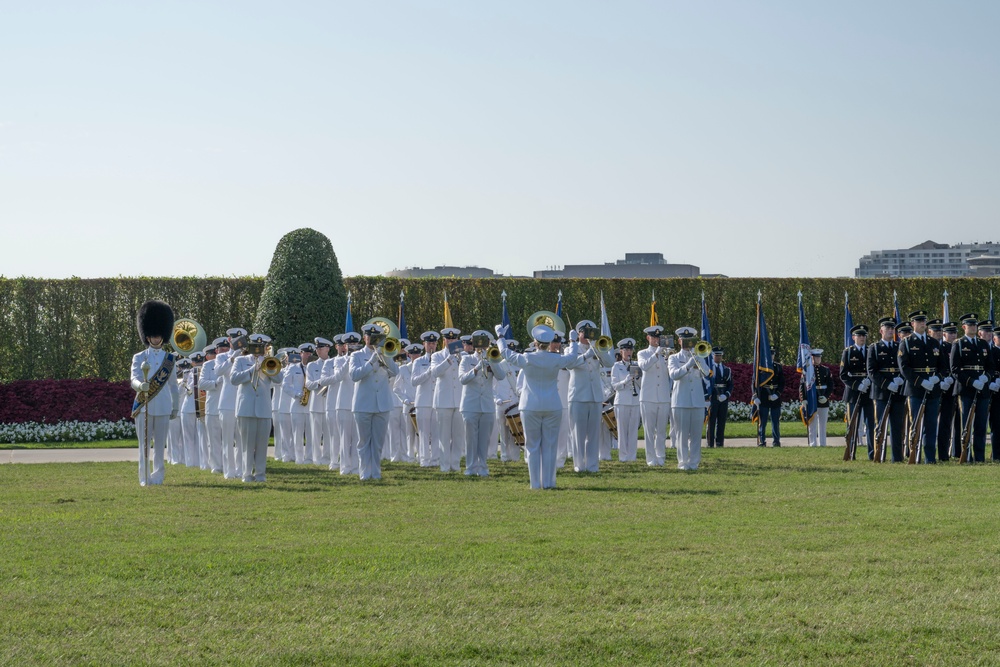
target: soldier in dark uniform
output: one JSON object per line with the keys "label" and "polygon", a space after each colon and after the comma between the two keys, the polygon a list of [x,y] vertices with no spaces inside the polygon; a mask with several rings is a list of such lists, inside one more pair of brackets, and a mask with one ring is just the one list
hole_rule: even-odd
{"label": "soldier in dark uniform", "polygon": [[760,419],[758,431],[758,447],[766,447],[766,426],[770,419],[774,447],[780,447],[780,427],[781,397],[785,384],[783,369],[778,360],[775,350],[771,347],[771,352],[774,368],[774,375],[769,384],[763,385],[757,389],[757,397],[760,403],[759,407]]}
{"label": "soldier in dark uniform", "polygon": [[[872,396],[875,402],[875,417],[878,424],[883,424],[887,418],[890,437],[891,462],[903,462],[903,444],[906,410],[906,402],[902,394],[904,381],[897,363],[898,345],[894,340],[895,320],[891,316],[879,320],[881,339],[868,347],[867,370],[872,383]],[[881,459],[885,459],[884,439]]]}
{"label": "soldier in dark uniform", "polygon": [[928,323],[928,327],[934,336],[939,326],[942,332],[942,338],[940,342],[941,354],[949,359],[947,374],[943,376],[942,383],[947,378],[951,378],[952,386],[942,391],[939,411],[937,444],[939,461],[947,461],[953,456],[957,457],[959,453],[956,449],[959,445],[961,436],[960,421],[956,415],[958,388],[954,383],[954,379],[951,375],[950,360],[951,351],[957,334],[957,326],[954,322],[940,323],[940,319]]}
{"label": "soldier in dark uniform", "polygon": [[994,365],[988,346],[977,335],[978,317],[974,312],[962,316],[961,320],[965,333],[952,347],[950,360],[952,377],[960,388],[959,400],[961,421],[963,429],[973,405],[976,406],[974,421],[972,425],[970,461],[985,462],[985,440],[991,394],[988,384],[994,375]]}
{"label": "soldier in dark uniform", "polygon": [[874,429],[873,401],[870,395],[871,382],[867,373],[867,327],[863,325],[856,325],[851,330],[852,337],[854,344],[844,349],[840,364],[840,377],[845,386],[843,399],[848,406],[850,419],[850,411],[860,410],[866,429],[869,461],[874,458]]}
{"label": "soldier in dark uniform", "polygon": [[724,432],[727,421],[729,401],[733,390],[732,371],[723,364],[724,349],[720,347],[713,347],[715,365],[713,375],[711,379],[712,393],[710,400],[707,437],[708,447],[723,447],[725,438]]}
{"label": "soldier in dark uniform", "polygon": [[921,404],[924,408],[922,424],[911,421],[911,428],[921,428],[920,440],[924,455],[924,462],[930,464],[936,463],[937,448],[936,443],[941,391],[951,386],[941,387],[942,378],[947,376],[945,370],[946,358],[942,355],[939,342],[928,334],[926,327],[928,318],[925,310],[910,312],[909,319],[914,330],[913,334],[900,343],[898,354],[899,368],[905,380],[904,395],[908,397],[911,420],[916,420]]}
{"label": "soldier in dark uniform", "polygon": [[997,398],[996,393],[1000,388],[1000,349],[994,343],[994,323],[990,320],[984,320],[978,324],[979,337],[986,343],[989,349],[994,371],[991,377],[991,381],[988,386],[992,395],[989,412],[989,421],[992,461],[1000,461],[1000,402]]}

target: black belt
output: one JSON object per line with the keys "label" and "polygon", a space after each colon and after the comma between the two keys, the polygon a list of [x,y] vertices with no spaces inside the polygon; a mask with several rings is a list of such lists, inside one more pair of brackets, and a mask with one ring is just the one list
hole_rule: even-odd
{"label": "black belt", "polygon": [[982,371],[986,369],[982,366],[965,366],[961,368],[960,367],[959,371],[966,370]]}

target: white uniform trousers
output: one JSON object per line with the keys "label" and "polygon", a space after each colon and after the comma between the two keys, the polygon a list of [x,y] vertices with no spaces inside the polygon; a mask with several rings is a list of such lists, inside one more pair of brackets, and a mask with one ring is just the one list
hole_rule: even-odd
{"label": "white uniform trousers", "polygon": [[562,409],[554,411],[521,411],[522,423],[525,434],[525,452],[529,474],[530,487],[534,489],[541,488],[555,488],[556,470],[555,462]]}
{"label": "white uniform trousers", "polygon": [[196,419],[196,430],[198,438],[199,467],[204,470],[210,470],[210,456],[207,429],[206,417],[204,414],[201,419]]}
{"label": "white uniform trousers", "polygon": [[500,405],[496,406],[495,416],[496,422],[499,426],[500,454],[500,460],[507,462],[520,460],[520,448],[515,442],[506,423],[506,417],[505,413],[506,409],[510,407],[510,404],[505,403]]}
{"label": "white uniform trousers", "polygon": [[293,430],[292,413],[279,412],[279,430],[276,434],[275,458],[285,462],[290,462],[294,460],[294,449],[292,445]]}
{"label": "white uniform trousers", "polygon": [[[280,417],[280,411],[272,409],[272,419],[274,439],[274,457],[277,461],[281,459],[281,455],[282,439],[281,440],[282,425]],[[239,439],[239,430],[237,430],[237,436]]]}
{"label": "white uniform trousers", "polygon": [[440,464],[436,430],[436,418],[434,409],[430,407],[416,407],[416,414],[418,426],[419,452],[419,462],[422,467],[434,467]]}
{"label": "white uniform trousers", "polygon": [[637,442],[640,407],[623,405],[614,407],[618,429],[619,461],[626,462],[636,461],[637,455]]}
{"label": "white uniform trousers", "polygon": [[359,462],[360,480],[381,479],[381,452],[386,440],[388,428],[388,412],[359,412],[353,414],[357,428],[358,436],[357,450]]}
{"label": "white uniform trousers", "polygon": [[487,453],[490,448],[491,443],[490,439],[492,435],[495,422],[495,414],[487,412],[462,412],[466,436],[466,452],[465,475],[488,476]]}
{"label": "white uniform trousers", "polygon": [[193,467],[199,467],[199,458],[197,432],[197,425],[194,413],[180,413],[178,418],[181,422],[182,438],[182,450],[183,452],[182,461],[186,466]]}
{"label": "white uniform trousers", "polygon": [[574,456],[574,469],[578,472],[599,472],[599,458],[601,415],[602,403],[596,402],[570,401],[569,406],[571,423],[577,450]]}
{"label": "white uniform trousers", "polygon": [[171,464],[180,464],[184,462],[183,457],[183,439],[182,434],[181,419],[179,418],[169,421],[167,442],[168,452],[168,459]]}
{"label": "white uniform trousers", "polygon": [[248,417],[238,417],[237,422],[242,448],[241,454],[243,471],[243,482],[249,482],[253,481],[260,482],[266,481],[266,458],[271,425],[271,420],[266,418]]}
{"label": "white uniform trousers", "polygon": [[826,447],[826,436],[829,408],[818,408],[816,413],[810,423],[808,429],[808,445],[811,447]]}
{"label": "white uniform trousers", "polygon": [[661,403],[646,401],[640,401],[640,412],[644,430],[645,452],[646,465],[653,466],[663,466],[665,462],[665,448],[666,432],[670,419],[671,406],[667,403]]}
{"label": "white uniform trousers", "polygon": [[403,462],[406,458],[406,438],[405,440],[406,427],[404,420],[409,421],[403,410],[403,406],[397,406],[390,409],[387,416],[388,420],[387,450],[383,451],[383,458],[386,458],[393,462]]}
{"label": "white uniform trousers", "polygon": [[[149,472],[149,484],[162,484],[164,479],[164,455],[170,420],[168,416],[151,416],[149,420],[148,432],[150,453],[152,460],[152,466]],[[145,457],[146,427],[146,416],[143,410],[135,417],[135,423],[139,446],[139,456],[138,475],[140,486],[146,486],[146,470],[147,462]]]}
{"label": "white uniform trousers", "polygon": [[306,440],[309,434],[309,417],[307,413],[302,413],[299,412],[290,414],[292,426],[290,441],[291,447],[291,453],[295,462],[300,464],[312,462],[307,442]]}
{"label": "white uniform trousers", "polygon": [[435,408],[436,422],[440,455],[440,468],[442,472],[459,471],[461,459],[464,452],[464,422],[457,408]]}
{"label": "white uniform trousers", "polygon": [[496,460],[498,457],[498,450],[502,425],[496,415],[494,410],[494,414],[489,444],[486,455],[487,459],[491,459]]}
{"label": "white uniform trousers", "polygon": [[221,416],[217,414],[210,415],[206,414],[204,419],[205,421],[205,429],[208,445],[208,459],[209,469],[214,473],[223,473],[222,431]]}
{"label": "white uniform trousers", "polygon": [[220,424],[220,442],[223,460],[223,476],[228,479],[241,478],[242,459],[238,454],[240,450],[234,446],[236,442],[236,418],[234,410],[220,410],[219,416]]}
{"label": "white uniform trousers", "polygon": [[700,464],[701,456],[701,437],[705,411],[705,408],[672,408],[672,429],[674,433],[674,442],[677,452],[678,468],[682,470],[696,470]]}
{"label": "white uniform trousers", "polygon": [[404,461],[412,463],[419,460],[419,439],[415,430],[411,419],[409,415],[409,408],[404,405],[403,412],[403,416],[405,440],[405,456]]}
{"label": "white uniform trousers", "polygon": [[339,471],[340,467],[341,440],[340,435],[340,430],[337,418],[337,409],[329,410],[325,415],[326,442],[329,449],[329,469]]}
{"label": "white uniform trousers", "polygon": [[359,474],[358,443],[358,429],[353,415],[350,409],[337,409],[337,418],[340,431],[341,444],[340,465],[340,474],[345,475],[349,474],[354,475]]}
{"label": "white uniform trousers", "polygon": [[604,406],[601,407],[602,415],[599,427],[600,437],[599,460],[606,461],[611,461],[611,451],[613,443],[612,435],[610,431],[604,423],[603,414]]}
{"label": "white uniform trousers", "polygon": [[329,443],[325,433],[326,429],[326,416],[325,412],[309,412],[309,419],[310,437],[308,441],[311,450],[312,460],[313,464],[325,465],[329,465]]}
{"label": "white uniform trousers", "polygon": [[570,418],[568,408],[562,410],[558,440],[556,463],[557,468],[564,467],[566,460],[571,457],[575,448],[571,446],[572,439],[572,430],[570,427]]}

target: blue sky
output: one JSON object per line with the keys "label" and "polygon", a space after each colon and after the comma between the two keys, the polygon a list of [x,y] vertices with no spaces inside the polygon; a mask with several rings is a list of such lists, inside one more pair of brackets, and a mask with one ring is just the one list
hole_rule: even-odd
{"label": "blue sky", "polygon": [[1000,2],[814,2],[354,2],[240,3],[0,2],[0,228],[19,248],[0,264],[4,276],[225,275],[264,274],[277,239],[292,229],[311,226],[331,237],[345,275],[374,274],[405,266],[478,265],[518,276],[551,265],[610,262],[628,252],[662,252],[668,260],[734,276],[851,276],[860,256],[875,248],[997,239],[1000,81]]}

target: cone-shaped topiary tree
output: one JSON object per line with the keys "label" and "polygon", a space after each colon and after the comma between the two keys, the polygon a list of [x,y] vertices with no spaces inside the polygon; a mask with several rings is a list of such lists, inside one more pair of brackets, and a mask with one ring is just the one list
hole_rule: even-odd
{"label": "cone-shaped topiary tree", "polygon": [[343,330],[347,298],[338,261],[330,241],[324,234],[307,227],[290,232],[280,239],[273,255],[252,329],[270,336],[276,349],[312,341],[315,336],[330,338]]}

